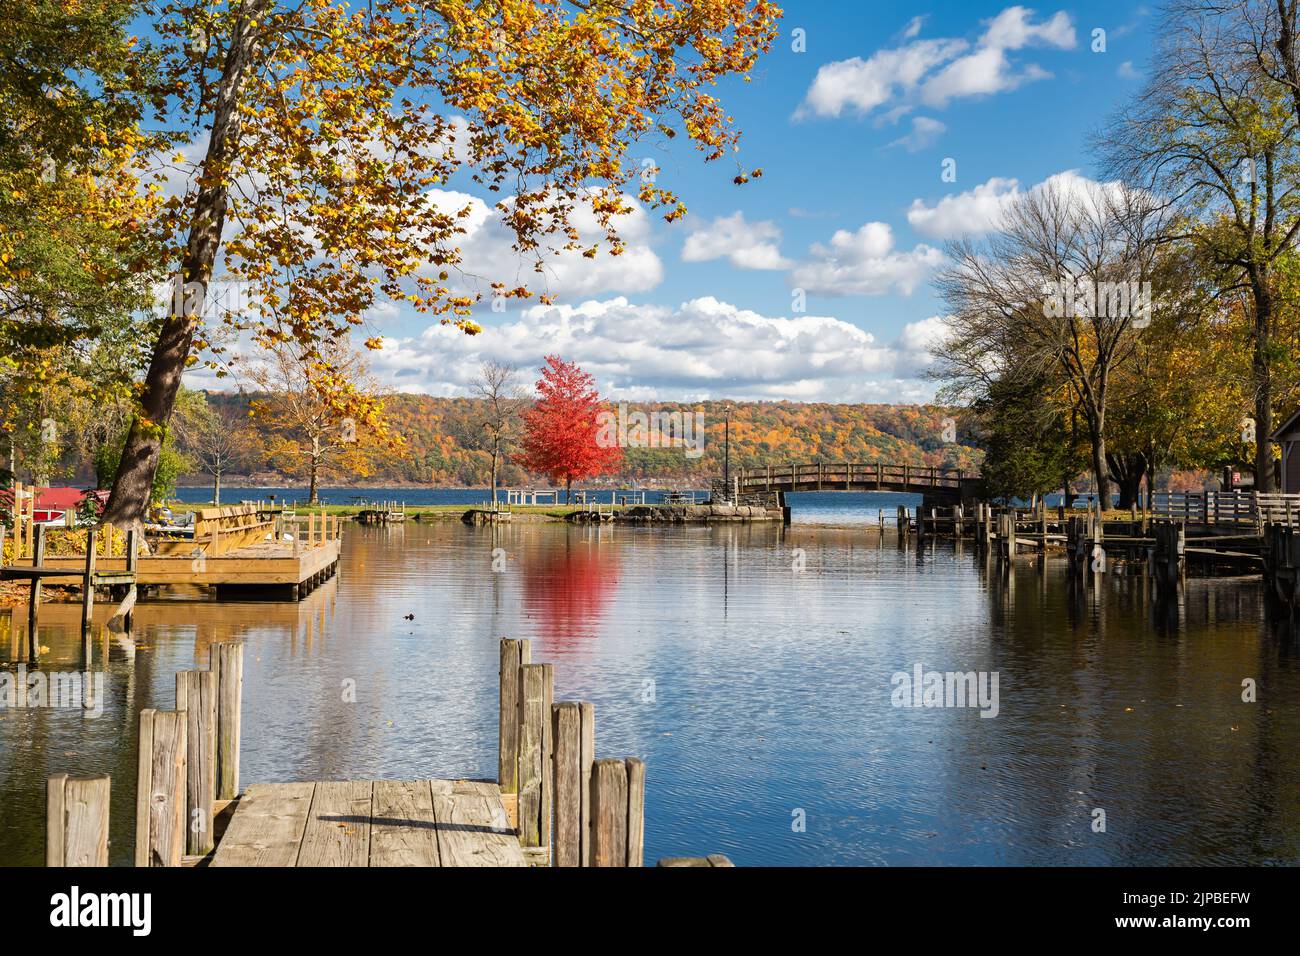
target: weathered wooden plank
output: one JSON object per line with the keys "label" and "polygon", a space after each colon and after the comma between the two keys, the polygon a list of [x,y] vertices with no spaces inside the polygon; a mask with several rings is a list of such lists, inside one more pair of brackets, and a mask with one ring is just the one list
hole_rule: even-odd
{"label": "weathered wooden plank", "polygon": [[136,807],[134,863],[136,867],[148,867],[149,821],[149,796],[152,786],[153,728],[156,709],[145,709],[140,712],[138,733],[137,803]]}
{"label": "weathered wooden plank", "polygon": [[627,853],[627,822],[628,786],[626,766],[622,760],[604,759],[594,762],[591,797],[592,812],[592,867],[621,867],[626,865]]}
{"label": "weathered wooden plank", "polygon": [[656,867],[697,867],[706,868],[712,865],[707,858],[697,857],[671,857],[659,859]]}
{"label": "weathered wooden plank", "polygon": [[244,654],[242,642],[216,644],[211,648],[209,669],[217,673],[216,795],[218,799],[232,799],[239,795],[239,770],[241,735],[241,715]]}
{"label": "weathered wooden plank", "polygon": [[375,867],[435,867],[440,865],[437,833],[433,807],[431,786],[429,782],[375,781],[374,786],[369,866]]}
{"label": "weathered wooden plank", "polygon": [[638,758],[627,758],[626,766],[628,794],[627,813],[627,850],[626,867],[642,867],[644,863],[644,823],[646,768],[644,762]]}
{"label": "weathered wooden plank", "polygon": [[[68,773],[53,775],[47,779],[47,810],[46,867],[59,867],[64,865],[65,856],[66,818],[65,789]],[[0,553],[2,553],[2,542],[0,542]]]}
{"label": "weathered wooden plank", "polygon": [[554,832],[554,866],[559,867],[577,867],[582,865],[582,847],[581,830],[583,811],[581,751],[582,728],[580,703],[573,701],[565,701],[554,705],[552,712],[554,751],[553,763],[555,811]]}
{"label": "weathered wooden plank", "polygon": [[373,791],[373,781],[348,782],[328,781],[317,783],[297,863],[301,867],[364,867],[369,864]]}
{"label": "weathered wooden plank", "polygon": [[591,839],[591,782],[595,756],[595,739],[594,704],[585,701],[580,703],[582,726],[580,746],[580,765],[582,798],[580,827],[581,847],[581,866],[588,867],[592,866]]}
{"label": "weathered wooden plank", "polygon": [[254,867],[293,867],[297,862],[316,786],[312,783],[291,783],[287,784],[253,784],[243,794],[213,857],[211,866]]}
{"label": "weathered wooden plank", "polygon": [[107,774],[92,777],[67,779],[64,791],[64,844],[62,865],[72,867],[108,867],[108,859],[111,780]]}
{"label": "weathered wooden plank", "polygon": [[520,843],[505,821],[498,788],[494,785],[482,785],[471,788],[444,781],[432,781],[431,787],[441,862],[441,866],[504,867],[523,867],[526,862]]}
{"label": "weathered wooden plank", "polygon": [[216,798],[217,708],[217,675],[209,671],[184,671],[176,673],[176,708],[187,713],[186,852],[192,855],[204,855],[213,847],[213,804]]}
{"label": "weathered wooden plank", "polygon": [[502,639],[500,643],[499,700],[499,754],[498,781],[503,793],[518,793],[519,729],[521,709],[520,698],[520,668],[531,662],[530,642],[526,640]]}
{"label": "weathered wooden plank", "polygon": [[156,867],[180,866],[185,841],[186,767],[187,733],[184,713],[174,711],[154,712],[152,731],[153,742],[150,771],[150,785],[145,794],[148,804],[148,829],[146,851],[147,866]]}
{"label": "weathered wooden plank", "polygon": [[548,735],[544,729],[550,722],[546,690],[547,665],[529,664],[521,667],[519,785],[518,817],[520,842],[525,846],[542,846],[543,781],[547,770],[545,748]]}

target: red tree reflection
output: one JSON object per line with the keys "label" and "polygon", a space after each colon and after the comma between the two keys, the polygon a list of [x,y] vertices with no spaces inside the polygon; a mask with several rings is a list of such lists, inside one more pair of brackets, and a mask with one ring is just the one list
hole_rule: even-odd
{"label": "red tree reflection", "polygon": [[597,635],[605,607],[617,587],[619,566],[617,552],[611,547],[602,548],[596,541],[568,541],[562,546],[528,556],[523,573],[524,598],[528,617],[551,650],[574,648]]}

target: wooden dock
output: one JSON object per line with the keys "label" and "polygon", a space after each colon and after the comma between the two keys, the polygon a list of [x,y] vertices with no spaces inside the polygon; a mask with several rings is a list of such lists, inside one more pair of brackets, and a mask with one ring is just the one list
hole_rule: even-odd
{"label": "wooden dock", "polygon": [[[529,641],[500,641],[498,782],[442,779],[292,782],[256,784],[239,791],[244,644],[231,641],[209,647],[209,668],[176,673],[176,709],[140,711],[135,808],[135,865],[145,867],[563,867],[639,867],[643,865],[647,766],[638,758],[595,758],[594,708],[586,701],[553,701],[553,665],[531,663]],[[76,779],[58,773],[48,778],[47,866],[107,865],[111,783],[106,775]],[[725,856],[664,860],[667,866],[729,866]]]}
{"label": "wooden dock", "polygon": [[329,782],[252,785],[243,794],[209,865],[216,867],[523,867],[528,865],[495,783],[451,780],[381,781]]}

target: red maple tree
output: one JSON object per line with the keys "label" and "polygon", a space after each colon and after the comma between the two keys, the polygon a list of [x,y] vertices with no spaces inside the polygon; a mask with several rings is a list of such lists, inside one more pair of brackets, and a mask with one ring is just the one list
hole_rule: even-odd
{"label": "red maple tree", "polygon": [[555,483],[564,482],[567,500],[571,500],[572,482],[616,470],[623,458],[623,450],[618,446],[604,447],[598,440],[598,417],[602,410],[602,403],[593,376],[585,372],[575,363],[566,362],[557,356],[548,356],[537,385],[538,401],[523,414],[524,432],[520,443],[523,454],[516,461],[529,471],[546,475]]}

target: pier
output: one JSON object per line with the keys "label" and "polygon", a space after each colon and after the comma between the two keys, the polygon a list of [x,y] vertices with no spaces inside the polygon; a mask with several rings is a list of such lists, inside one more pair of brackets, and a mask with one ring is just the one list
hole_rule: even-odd
{"label": "pier", "polygon": [[[239,790],[244,646],[234,641],[210,646],[209,669],[177,672],[175,710],[141,710],[138,742],[134,864],[144,867],[384,867],[388,866],[559,867],[638,867],[644,865],[644,821],[647,792],[646,764],[636,758],[596,758],[594,706],[584,701],[554,701],[554,666],[532,662],[529,640],[500,641],[498,781],[460,779],[315,781],[255,784]],[[50,866],[107,866],[111,781],[107,774],[78,779],[59,773],[48,778],[46,862]],[[726,856],[663,858],[661,866],[731,866]]]}

